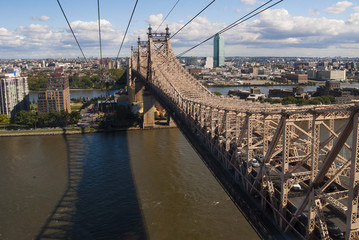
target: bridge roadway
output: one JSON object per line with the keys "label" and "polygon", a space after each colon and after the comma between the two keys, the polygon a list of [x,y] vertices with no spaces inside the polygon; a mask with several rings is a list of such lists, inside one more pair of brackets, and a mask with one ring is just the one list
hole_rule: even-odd
{"label": "bridge roadway", "polygon": [[[174,55],[169,38],[169,29],[164,33],[155,33],[149,28],[148,41],[138,41],[138,47],[132,50],[132,55],[128,62],[128,90],[131,95],[136,94],[135,82],[142,81],[151,92],[167,110],[225,189],[238,205],[240,210],[244,211],[261,236],[265,238],[304,238],[308,239],[317,238],[327,239],[336,238],[336,233],[329,227],[330,219],[337,223],[347,239],[357,239],[359,226],[357,219],[359,183],[358,145],[359,139],[358,128],[359,106],[355,104],[310,106],[287,106],[245,101],[236,98],[220,97],[212,94],[184,69]],[[303,188],[301,196],[292,193],[297,183]],[[256,168],[254,162],[255,157],[261,162],[260,167]],[[256,212],[257,219],[251,219],[256,208],[262,210]],[[333,191],[327,192],[333,184],[339,187]],[[257,221],[263,217],[263,221]],[[264,220],[269,217],[269,221]]]}

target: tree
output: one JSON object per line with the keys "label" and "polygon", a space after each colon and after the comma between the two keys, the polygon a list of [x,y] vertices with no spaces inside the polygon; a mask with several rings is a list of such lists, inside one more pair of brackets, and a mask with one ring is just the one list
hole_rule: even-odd
{"label": "tree", "polygon": [[2,126],[3,124],[4,130],[6,126],[10,124],[10,117],[9,119],[8,115],[4,114],[0,114],[0,123]]}
{"label": "tree", "polygon": [[70,120],[71,124],[77,124],[80,119],[81,119],[81,115],[79,111],[72,111],[70,114]]}
{"label": "tree", "polygon": [[37,125],[38,119],[37,114],[33,112],[29,112],[22,110],[24,111],[21,111],[15,115],[14,120],[16,124],[22,125],[26,127],[35,127],[36,129],[36,123]]}
{"label": "tree", "polygon": [[44,73],[38,73],[36,74],[28,77],[28,82],[29,90],[36,91],[45,90],[47,87],[48,76]]}

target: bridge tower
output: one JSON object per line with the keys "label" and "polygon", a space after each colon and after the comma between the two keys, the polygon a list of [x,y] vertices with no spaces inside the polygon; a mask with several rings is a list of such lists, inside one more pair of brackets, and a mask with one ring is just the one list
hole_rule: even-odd
{"label": "bridge tower", "polygon": [[[166,29],[166,33],[153,33],[151,26],[148,29],[148,41],[141,41],[140,37],[137,42],[138,46],[137,49],[131,48],[131,58],[127,60],[127,81],[128,101],[130,105],[142,104],[143,120],[143,128],[151,128],[155,126],[155,120],[154,116],[156,101],[152,94],[146,89],[146,84],[150,83],[156,72],[152,70],[152,61],[153,61],[151,53],[154,51],[154,47],[165,48],[168,54],[168,45],[170,33],[168,27]],[[167,125],[173,127],[176,125],[167,112]],[[137,74],[133,74],[132,70],[135,70]]]}

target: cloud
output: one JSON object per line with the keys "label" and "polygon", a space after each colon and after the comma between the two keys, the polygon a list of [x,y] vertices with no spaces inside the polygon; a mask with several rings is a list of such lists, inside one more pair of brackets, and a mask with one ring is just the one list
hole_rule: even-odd
{"label": "cloud", "polygon": [[[231,49],[231,54],[234,55],[242,54],[243,48],[248,49],[252,49],[252,54],[265,53],[269,53],[269,55],[288,55],[296,53],[300,56],[301,52],[315,57],[315,54],[325,54],[319,49],[331,49],[333,56],[338,55],[345,55],[340,51],[352,57],[354,53],[349,51],[349,48],[344,47],[358,42],[359,36],[359,13],[354,13],[348,16],[347,20],[340,20],[327,18],[292,16],[286,9],[276,9],[264,12],[255,20],[241,24],[222,34],[225,40],[226,49]],[[172,45],[176,52],[184,51],[204,40],[225,27],[227,24],[210,22],[207,18],[203,17],[196,20],[184,29],[172,39]],[[188,53],[191,55],[202,54],[206,52],[210,54],[213,40],[210,40]],[[170,23],[169,25],[171,32],[176,32],[174,31],[183,25],[176,23]],[[329,51],[324,57],[330,55]],[[312,49],[312,52],[307,49]]]}
{"label": "cloud", "polygon": [[[66,56],[74,57],[81,56],[81,52],[79,50],[70,30],[66,28],[58,30],[54,30],[51,26],[39,24],[31,24],[27,26],[21,26],[12,31],[5,28],[0,28],[0,44],[2,47],[0,51],[0,56],[21,57],[43,57]],[[98,26],[98,21],[92,21],[86,22],[84,21],[73,21],[71,25],[80,44],[86,56],[97,56],[99,51]],[[108,21],[102,18],[101,23],[101,31],[103,54],[108,56],[112,56],[116,55],[121,43],[123,36],[123,32],[117,29]],[[127,44],[129,38],[126,37],[125,44]],[[21,56],[16,56],[17,53]]]}
{"label": "cloud", "polygon": [[254,0],[240,0],[241,3],[246,4],[253,5],[258,1]]}
{"label": "cloud", "polygon": [[347,1],[340,1],[342,2],[338,2],[331,7],[327,8],[326,10],[328,13],[337,14],[344,12],[347,8],[351,6],[354,3]]}
{"label": "cloud", "polygon": [[236,11],[235,9],[236,13],[240,13],[241,11],[241,9],[236,9]]}
{"label": "cloud", "polygon": [[350,15],[346,22],[347,22],[348,25],[357,26],[359,26],[359,13],[354,13]]}
{"label": "cloud", "polygon": [[359,6],[355,6],[357,7],[353,7],[353,9],[355,12],[359,12]]}
{"label": "cloud", "polygon": [[145,21],[152,26],[158,27],[162,22],[163,20],[162,21],[163,16],[162,14],[159,14],[155,15],[150,15],[149,18],[148,17]]}
{"label": "cloud", "polygon": [[40,16],[42,17],[35,16],[31,16],[31,19],[37,21],[41,21],[45,22],[50,20],[50,17],[46,16]]}
{"label": "cloud", "polygon": [[[278,56],[352,56],[358,52],[352,49],[358,49],[359,29],[359,13],[352,13],[345,19],[341,20],[322,17],[313,17],[293,16],[285,9],[269,9],[253,20],[245,22],[224,33],[225,44],[227,56],[263,56],[267,55]],[[30,57],[57,57],[61,56],[70,57],[82,56],[71,33],[67,27],[56,29],[49,25],[41,24],[32,24],[25,26],[20,26],[13,31],[0,26],[0,56],[12,58]],[[227,23],[210,21],[209,18],[199,16],[171,40],[173,48],[177,54],[182,52],[210,37],[217,32],[226,27]],[[98,21],[73,21],[71,25],[84,52],[87,57],[99,55]],[[103,56],[116,56],[123,37],[123,32],[115,27],[110,21],[103,19],[101,21]],[[120,56],[128,55],[131,46],[136,46],[138,35],[143,40],[147,39],[147,27],[130,31],[127,36]],[[213,40],[211,39],[188,53],[194,55],[211,56]],[[169,27],[172,34],[181,28],[188,19],[183,19],[175,22],[167,21],[166,23]],[[155,30],[163,18],[162,14],[149,16],[144,22],[152,25]],[[163,26],[159,31],[165,31]]]}

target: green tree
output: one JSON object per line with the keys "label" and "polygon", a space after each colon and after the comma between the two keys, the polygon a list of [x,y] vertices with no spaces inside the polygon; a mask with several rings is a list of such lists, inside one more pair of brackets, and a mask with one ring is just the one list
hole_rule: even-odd
{"label": "green tree", "polygon": [[38,73],[28,77],[28,82],[29,90],[35,91],[46,90],[47,86],[48,76],[44,73]]}
{"label": "green tree", "polygon": [[70,114],[70,120],[71,124],[77,124],[80,119],[81,119],[81,115],[79,111],[72,111]]}
{"label": "green tree", "polygon": [[0,114],[0,125],[4,125],[3,126],[5,130],[6,126],[10,124],[10,117],[9,119],[8,115],[4,114]]}
{"label": "green tree", "polygon": [[32,127],[36,128],[36,124],[38,123],[38,118],[36,113],[32,112],[25,111],[23,110],[16,114],[14,118],[15,123],[23,126],[27,128]]}

